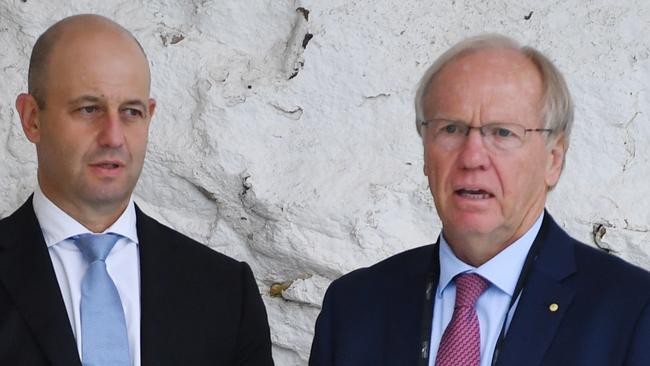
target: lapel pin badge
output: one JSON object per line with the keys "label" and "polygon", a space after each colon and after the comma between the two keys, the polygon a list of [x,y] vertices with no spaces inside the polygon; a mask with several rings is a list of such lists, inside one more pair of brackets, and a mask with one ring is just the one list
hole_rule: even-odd
{"label": "lapel pin badge", "polygon": [[553,303],[549,305],[549,309],[551,312],[555,312],[558,311],[559,307],[560,306],[556,303]]}

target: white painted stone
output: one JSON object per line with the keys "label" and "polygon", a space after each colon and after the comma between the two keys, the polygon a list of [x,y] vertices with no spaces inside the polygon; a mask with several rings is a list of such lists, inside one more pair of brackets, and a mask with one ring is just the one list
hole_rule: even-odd
{"label": "white painted stone", "polygon": [[317,275],[302,279],[298,279],[292,282],[290,286],[282,293],[282,297],[286,300],[313,306],[318,307],[322,304],[323,296],[330,282],[328,279]]}
{"label": "white painted stone", "polygon": [[[13,104],[17,94],[25,90],[29,54],[36,37],[58,18],[81,12],[94,12],[109,16],[133,31],[148,53],[153,75],[152,94],[158,101],[145,168],[135,196],[142,207],[156,218],[220,251],[251,264],[268,309],[276,362],[278,366],[306,365],[318,306],[328,282],[355,268],[369,265],[400,251],[434,241],[440,227],[422,170],[422,148],[414,128],[413,91],[422,73],[439,54],[461,38],[483,32],[502,32],[545,51],[565,74],[576,103],[576,122],[566,166],[561,182],[549,198],[548,208],[569,233],[594,246],[593,224],[605,225],[602,241],[623,258],[650,269],[650,37],[650,3],[644,0],[496,1],[420,1],[416,0],[344,1],[247,0],[243,1],[91,0],[7,0],[0,3],[0,142],[0,216],[6,216],[22,203],[35,186],[35,151],[24,137]],[[271,284],[294,281],[281,297],[269,297]],[[302,48],[307,32],[314,37]]]}

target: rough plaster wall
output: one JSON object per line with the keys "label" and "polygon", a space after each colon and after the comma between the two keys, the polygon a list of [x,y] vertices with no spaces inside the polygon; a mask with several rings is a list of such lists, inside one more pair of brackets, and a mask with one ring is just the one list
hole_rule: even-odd
{"label": "rough plaster wall", "polygon": [[598,244],[645,268],[650,268],[650,90],[650,3],[645,0],[605,1],[418,1],[414,0],[352,1],[305,1],[283,0],[210,1],[140,0],[73,1],[2,0],[0,7],[0,174],[0,216],[6,216],[22,203],[35,186],[35,151],[23,136],[13,105],[15,96],[25,89],[29,53],[37,35],[56,20],[75,13],[93,12],[109,16],[133,31],[148,53],[153,73],[152,93],[158,100],[145,167],[135,197],[146,211],[180,231],[220,251],[251,264],[269,312],[276,363],[280,366],[305,365],[322,296],[329,282],[344,273],[406,249],[435,241],[440,225],[422,173],[421,146],[413,126],[412,98],[416,81],[437,55],[463,37],[486,31],[505,33],[545,51],[565,74],[576,101],[576,122],[565,172],[547,207],[570,233],[587,243]]}

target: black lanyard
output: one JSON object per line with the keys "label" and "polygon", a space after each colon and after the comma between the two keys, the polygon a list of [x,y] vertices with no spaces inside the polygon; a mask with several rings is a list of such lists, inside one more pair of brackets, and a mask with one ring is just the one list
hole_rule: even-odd
{"label": "black lanyard", "polygon": [[[421,347],[418,357],[418,366],[428,366],[430,354],[431,331],[434,301],[436,289],[436,285],[439,280],[440,263],[439,254],[440,243],[434,247],[434,253],[433,257],[434,265],[433,270],[428,273],[425,290],[425,299],[422,310],[421,339],[420,343]],[[545,219],[527,255],[521,271],[512,297],[502,325],[501,330],[494,349],[491,366],[496,365],[497,360],[504,343],[508,318],[512,308],[521,294],[528,278],[532,268],[541,248],[545,231]]]}

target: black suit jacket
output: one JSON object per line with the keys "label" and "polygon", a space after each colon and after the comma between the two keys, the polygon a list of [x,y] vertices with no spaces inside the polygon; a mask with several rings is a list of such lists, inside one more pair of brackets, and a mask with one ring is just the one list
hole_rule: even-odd
{"label": "black suit jacket", "polygon": [[[612,366],[621,365],[650,366],[650,273],[572,239],[546,214],[536,241],[541,241],[539,254],[534,261],[497,362],[497,366]],[[425,290],[428,276],[433,276],[435,290],[439,275],[438,244],[418,248],[399,254],[373,266],[355,271],[337,280],[329,287],[317,323],[309,366],[390,366],[418,365],[422,349],[421,329],[424,311],[432,312],[432,308],[424,310]],[[556,312],[551,311],[549,305],[554,303],[559,306]]]}
{"label": "black suit jacket", "polygon": [[[188,365],[272,365],[270,338],[266,312],[250,268],[244,263],[236,261],[212,250],[146,216],[136,207],[141,277],[141,361],[143,366]],[[30,199],[11,216],[0,221],[0,365],[23,366],[41,365],[64,366],[81,365],[75,341],[45,242]]]}

